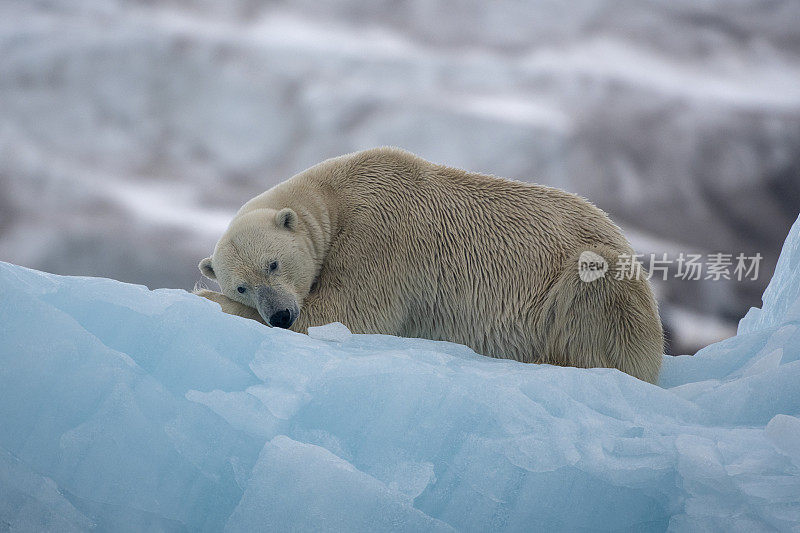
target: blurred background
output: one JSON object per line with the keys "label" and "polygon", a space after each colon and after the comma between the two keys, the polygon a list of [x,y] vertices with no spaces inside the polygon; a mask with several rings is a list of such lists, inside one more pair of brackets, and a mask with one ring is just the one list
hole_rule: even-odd
{"label": "blurred background", "polygon": [[0,260],[61,274],[103,276],[150,286],[191,289],[200,276],[196,264],[209,253],[237,208],[254,195],[328,157],[380,145],[398,145],[436,163],[559,187],[583,195],[611,214],[640,253],[760,253],[764,256],[757,281],[655,281],[671,353],[686,353],[734,333],[736,322],[752,306],[758,306],[788,229],[800,210],[800,2],[793,0],[665,0],[481,1],[265,2],[253,0],[0,0]]}

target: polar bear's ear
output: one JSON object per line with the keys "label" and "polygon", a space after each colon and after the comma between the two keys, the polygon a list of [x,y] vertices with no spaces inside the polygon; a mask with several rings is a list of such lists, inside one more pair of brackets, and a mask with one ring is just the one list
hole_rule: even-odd
{"label": "polar bear's ear", "polygon": [[214,270],[212,266],[212,261],[211,257],[207,257],[200,262],[198,266],[199,269],[203,275],[210,279],[215,280],[216,276]]}
{"label": "polar bear's ear", "polygon": [[297,215],[292,209],[287,207],[288,208],[284,208],[277,212],[275,220],[278,227],[282,227],[291,230],[295,230],[297,223]]}

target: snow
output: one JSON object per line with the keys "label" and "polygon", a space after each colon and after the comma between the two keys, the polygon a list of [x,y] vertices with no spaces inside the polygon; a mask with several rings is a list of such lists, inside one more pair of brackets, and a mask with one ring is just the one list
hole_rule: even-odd
{"label": "snow", "polygon": [[[795,20],[800,19],[800,3],[793,0],[631,2],[624,0],[581,0],[570,2],[466,2],[456,10],[428,0],[365,9],[361,2],[149,1],[0,1],[0,255],[5,261],[62,274],[88,274],[156,286],[191,288],[198,279],[197,258],[207,255],[237,209],[248,199],[329,157],[383,145],[398,145],[437,163],[562,188],[590,199],[622,225],[638,253],[763,253],[763,273],[772,272],[784,235],[797,213],[800,159],[800,41]],[[730,334],[738,317],[762,294],[768,275],[737,283],[659,281],[664,322],[671,335],[670,349],[687,354]]]}
{"label": "snow", "polygon": [[313,327],[308,327],[308,335],[312,338],[333,342],[343,342],[347,340],[351,334],[348,328],[343,324],[339,322],[335,322],[326,325]]}
{"label": "snow", "polygon": [[740,323],[737,336],[704,348],[694,356],[666,357],[658,387],[613,370],[564,368],[485,358],[453,343],[350,333],[342,324],[330,324],[303,336],[221,313],[215,304],[179,290],[154,290],[100,278],[60,277],[0,262],[0,529],[16,531],[157,530],[288,530],[579,530],[792,530],[800,522],[800,218],[787,240],[761,310],[752,309]]}

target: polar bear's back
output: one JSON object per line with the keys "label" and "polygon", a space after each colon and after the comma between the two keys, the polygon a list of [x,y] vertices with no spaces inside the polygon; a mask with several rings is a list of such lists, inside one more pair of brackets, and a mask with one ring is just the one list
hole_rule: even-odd
{"label": "polar bear's back", "polygon": [[[589,243],[599,243],[624,250],[630,250],[629,243],[604,212],[583,198],[560,189],[465,171],[428,162],[408,152],[394,148],[379,148],[337,158],[347,162],[329,176],[339,194],[338,201],[347,206],[344,211],[361,217],[389,222],[384,229],[415,236],[427,235],[446,237],[446,243],[469,248],[481,240],[484,245],[500,244],[499,253],[521,251],[513,244],[535,241],[553,253],[570,253],[572,248]],[[473,250],[479,255],[484,246]]]}
{"label": "polar bear's back", "polygon": [[343,172],[336,179],[337,201],[342,207],[342,224],[359,226],[376,241],[381,240],[391,245],[394,254],[404,253],[404,259],[427,265],[426,269],[438,266],[442,276],[454,276],[477,283],[468,272],[490,271],[498,282],[503,275],[514,277],[526,272],[533,278],[539,278],[546,284],[549,272],[560,269],[562,263],[580,247],[602,244],[623,253],[632,253],[629,243],[604,212],[581,197],[555,188],[473,173],[431,163],[399,149],[381,148],[355,154]]}
{"label": "polar bear's back", "polygon": [[539,359],[533,347],[537,341],[534,325],[540,316],[549,290],[557,281],[567,262],[582,247],[599,245],[622,254],[631,253],[629,244],[605,213],[582,198],[557,189],[468,172],[434,164],[398,149],[381,148],[338,158],[321,164],[313,178],[334,196],[338,209],[339,237],[333,242],[326,267],[340,277],[344,271],[355,278],[354,288],[375,286],[368,277],[380,277],[380,293],[374,296],[404,325],[396,334],[454,341],[469,345],[481,353],[527,361]]}

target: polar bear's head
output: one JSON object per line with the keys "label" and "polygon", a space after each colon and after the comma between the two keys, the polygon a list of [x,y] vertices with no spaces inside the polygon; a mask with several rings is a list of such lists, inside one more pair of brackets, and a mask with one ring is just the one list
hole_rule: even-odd
{"label": "polar bear's head", "polygon": [[303,299],[307,296],[317,274],[310,242],[301,230],[297,214],[291,208],[275,209],[262,208],[247,212],[236,217],[218,242],[212,256],[201,261],[198,266],[205,276],[218,282],[223,293],[231,299],[256,309],[265,322],[273,326],[284,328],[290,327],[298,316]]}

